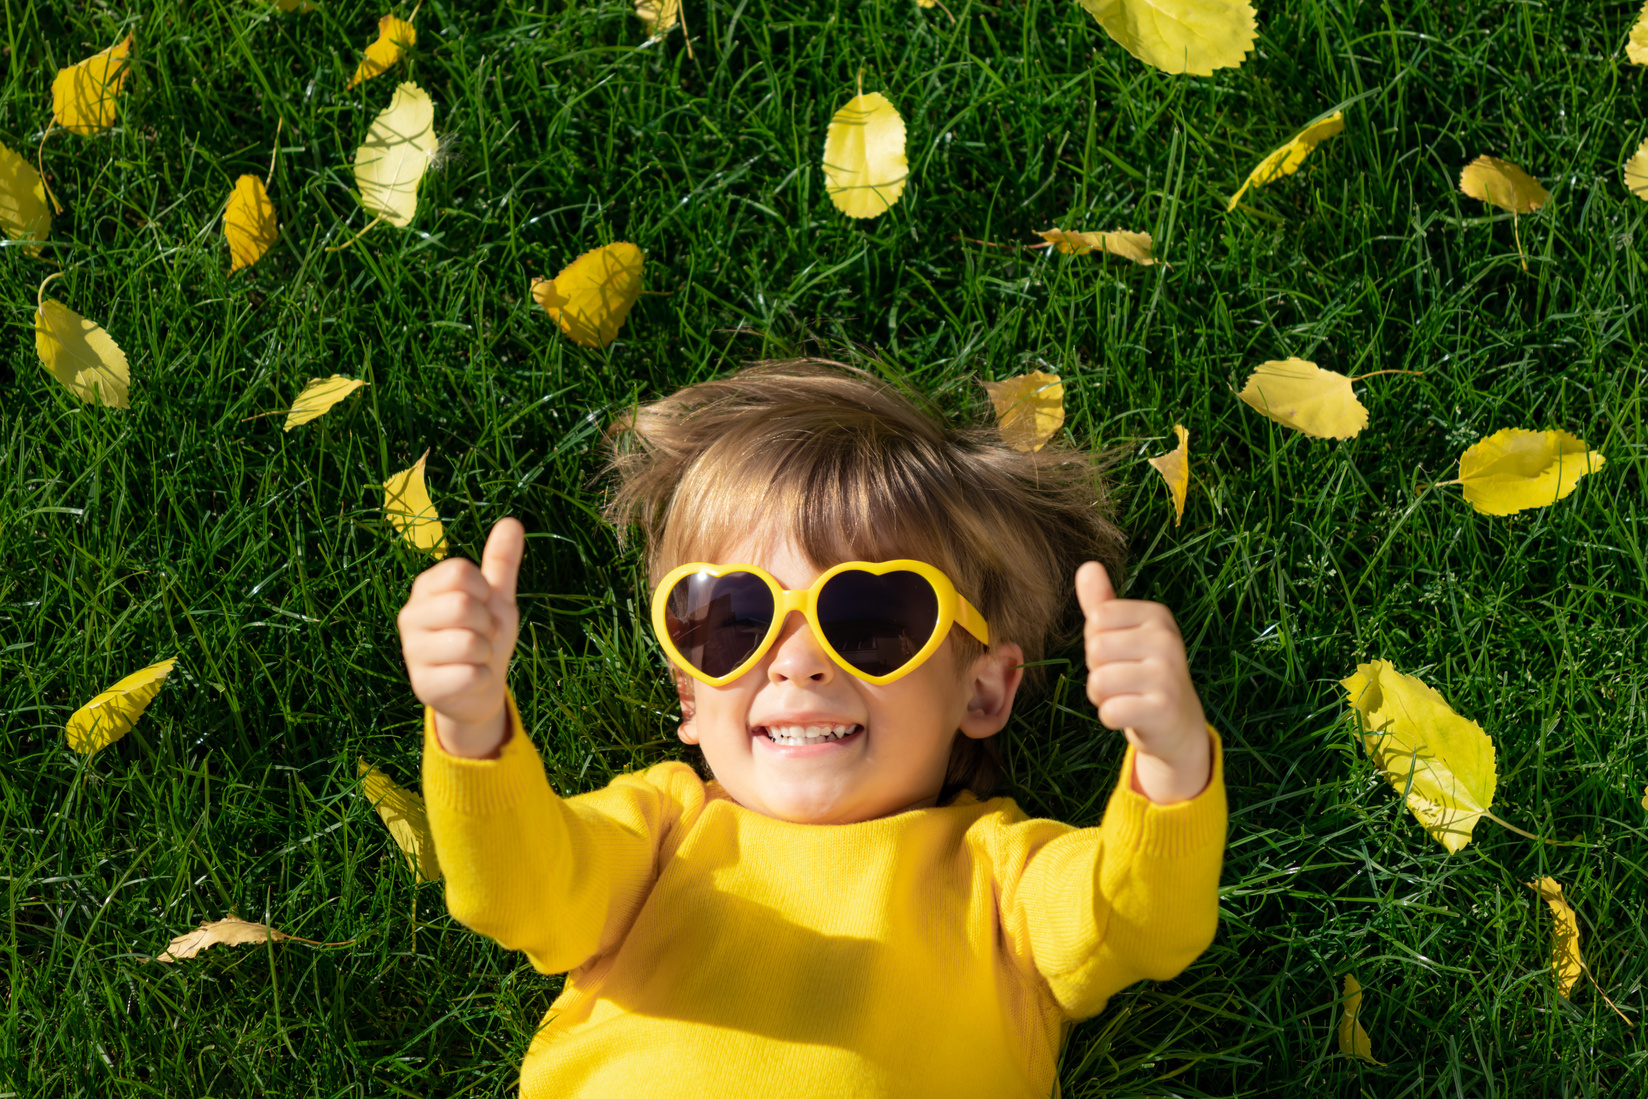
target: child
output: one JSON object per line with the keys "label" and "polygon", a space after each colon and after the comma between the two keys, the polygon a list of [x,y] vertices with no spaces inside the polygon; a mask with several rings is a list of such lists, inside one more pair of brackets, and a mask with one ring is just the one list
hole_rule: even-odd
{"label": "child", "polygon": [[[398,619],[412,687],[426,706],[423,790],[454,918],[567,980],[524,1057],[522,1099],[577,1096],[1050,1096],[1067,1024],[1094,1015],[1126,984],[1175,976],[1212,941],[1226,820],[1219,738],[1204,721],[1176,624],[1163,605],[1115,598],[1106,567],[1120,564],[1120,538],[1104,518],[1092,460],[1058,446],[1020,455],[989,432],[947,426],[872,376],[805,361],[762,365],[639,408],[616,429],[614,522],[642,525],[653,585],[652,622],[680,690],[682,741],[699,746],[713,780],[676,761],[620,777],[599,791],[564,799],[553,794],[504,682],[519,623],[513,594],[525,536],[513,518],[493,527],[480,566],[452,558],[422,573]],[[999,773],[989,739],[1006,725],[1019,685],[1066,620],[1072,573],[1084,621],[1088,697],[1130,743],[1101,825],[1087,829],[1026,817],[1010,798],[989,798]]]}

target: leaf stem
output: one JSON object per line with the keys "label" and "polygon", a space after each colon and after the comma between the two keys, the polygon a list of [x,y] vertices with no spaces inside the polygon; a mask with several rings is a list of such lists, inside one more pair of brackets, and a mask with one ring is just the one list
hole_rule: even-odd
{"label": "leaf stem", "polygon": [[1347,379],[1352,382],[1360,381],[1375,376],[1395,374],[1402,375],[1423,376],[1425,372],[1421,371],[1390,369],[1384,369],[1355,376]]}
{"label": "leaf stem", "polygon": [[46,180],[46,174],[43,168],[43,148],[46,140],[56,123],[55,117],[48,125],[42,136],[37,152],[37,169],[39,173],[43,188],[53,204],[54,212],[60,216],[64,210]]}
{"label": "leaf stem", "polygon": [[45,287],[53,280],[64,276],[66,272],[59,271],[49,275],[42,281],[37,290],[37,311],[43,311],[44,291]]}
{"label": "leaf stem", "polygon": [[689,60],[695,61],[690,35],[685,16],[685,2],[678,2],[677,9],[677,19],[681,26],[683,33],[683,39]]}
{"label": "leaf stem", "polygon": [[278,155],[280,134],[283,123],[283,116],[277,118],[277,131],[271,156],[270,166],[264,184],[265,192],[270,184]]}
{"label": "leaf stem", "polygon": [[350,240],[341,245],[324,249],[328,254],[348,249],[377,224],[384,219],[384,215],[380,214],[371,221]]}
{"label": "leaf stem", "polygon": [[1529,271],[1525,253],[1520,239],[1519,226],[1519,217],[1513,210],[1513,235],[1516,242],[1522,269],[1525,273]]}
{"label": "leaf stem", "polygon": [[1490,811],[1483,811],[1483,816],[1504,828],[1523,837],[1554,846],[1569,846],[1592,847],[1595,845],[1581,841],[1559,841],[1543,837],[1526,831],[1498,817]]}

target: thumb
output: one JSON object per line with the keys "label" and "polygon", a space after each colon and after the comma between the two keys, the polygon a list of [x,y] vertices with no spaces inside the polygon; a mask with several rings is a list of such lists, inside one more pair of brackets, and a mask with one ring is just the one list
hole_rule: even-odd
{"label": "thumb", "polygon": [[1116,595],[1105,567],[1096,561],[1087,561],[1077,570],[1075,581],[1077,597],[1084,615],[1092,615],[1104,603],[1115,599]]}
{"label": "thumb", "polygon": [[492,528],[482,554],[481,573],[495,596],[514,603],[519,569],[524,553],[524,526],[512,517],[501,520]]}

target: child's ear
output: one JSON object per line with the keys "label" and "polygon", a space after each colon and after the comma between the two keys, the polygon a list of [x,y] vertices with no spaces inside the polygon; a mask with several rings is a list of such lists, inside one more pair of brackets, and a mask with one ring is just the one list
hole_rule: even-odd
{"label": "child's ear", "polygon": [[1017,644],[1006,642],[989,649],[975,660],[963,688],[970,692],[967,710],[960,725],[960,731],[972,739],[983,739],[999,733],[1008,721],[1017,690],[1023,679],[1023,651]]}
{"label": "child's ear", "polygon": [[671,670],[680,701],[681,719],[678,730],[678,736],[684,743],[696,745],[699,741],[695,723],[695,679],[672,664]]}

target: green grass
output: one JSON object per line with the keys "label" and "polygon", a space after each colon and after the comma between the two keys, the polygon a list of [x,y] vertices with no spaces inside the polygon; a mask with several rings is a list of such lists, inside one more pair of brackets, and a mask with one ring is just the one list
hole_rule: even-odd
{"label": "green grass", "polygon": [[[1065,1095],[1471,1096],[1640,1094],[1647,1079],[1648,874],[1644,383],[1647,208],[1622,187],[1617,167],[1645,136],[1643,71],[1620,63],[1636,1],[1262,4],[1260,46],[1245,66],[1207,78],[1168,78],[1133,61],[1074,3],[947,1],[957,20],[904,0],[687,2],[696,61],[676,37],[646,48],[629,4],[425,3],[411,68],[342,90],[382,9],[344,0],[292,17],[257,2],[93,6],[6,0],[0,140],[29,156],[47,122],[53,71],[135,31],[139,73],[112,133],[49,138],[44,163],[66,207],[44,261],[0,254],[0,826],[5,830],[0,1092],[22,1096],[493,1095],[511,1091],[530,1034],[560,985],[446,918],[439,887],[416,887],[354,781],[360,755],[415,785],[421,744],[393,618],[422,562],[397,546],[376,486],[422,454],[454,548],[473,555],[496,517],[520,514],[530,529],[515,689],[557,790],[575,793],[680,751],[655,648],[640,626],[635,562],[596,521],[601,429],[617,408],[766,355],[822,352],[906,380],[958,416],[986,413],[979,381],[1047,367],[1064,375],[1073,439],[1136,451],[1115,482],[1133,552],[1132,595],[1164,600],[1180,618],[1209,715],[1226,735],[1232,816],[1219,939],[1180,979],[1130,990],[1074,1032],[1060,1068]],[[1487,824],[1453,857],[1426,837],[1357,747],[1336,681],[1371,657],[1423,676],[1497,743],[1502,817],[1575,846],[1544,847]],[[1013,794],[1030,812],[1095,823],[1122,747],[1062,679],[1005,734]],[[349,168],[368,121],[408,74],[429,90],[456,157],[425,182],[415,223],[327,253],[363,224]],[[1445,481],[1464,446],[1504,426],[1573,430],[1609,461],[1557,506],[1508,519],[1475,515]],[[817,167],[825,126],[861,72],[907,119],[912,180],[899,206],[868,224],[835,213]],[[528,282],[613,239],[644,247],[650,288],[612,348],[571,346],[529,299]],[[1355,441],[1316,442],[1262,420],[1233,397],[1251,365],[1289,354],[1341,371],[1424,370],[1359,385],[1372,423]],[[128,352],[135,381],[129,412],[86,408],[40,370],[31,344],[34,286],[61,265],[53,295],[106,327]],[[68,713],[120,676],[172,654],[179,668],[132,735],[88,762],[64,747]],[[284,234],[268,258],[232,278],[215,219],[236,175],[263,171],[284,119],[272,190]],[[1526,274],[1508,221],[1455,192],[1458,169],[1482,152],[1515,160],[1551,186],[1551,203],[1520,223]],[[1591,970],[1634,1029],[1584,986],[1562,1001],[1548,972],[1551,918],[1524,881],[1553,874],[1577,906]],[[334,946],[219,949],[175,967],[143,962],[174,935],[231,911]],[[1050,226],[1150,230],[1169,268],[1013,249]],[[1344,103],[1348,125],[1296,175],[1222,207],[1250,166],[1309,119]],[[373,383],[316,424],[283,434],[278,416],[306,379],[338,371]],[[1347,1061],[1334,1043],[1339,982],[1351,970],[1368,990],[1363,1016],[1384,1069]],[[1143,457],[1167,450],[1174,421],[1192,431],[1193,483],[1182,527]]]}

